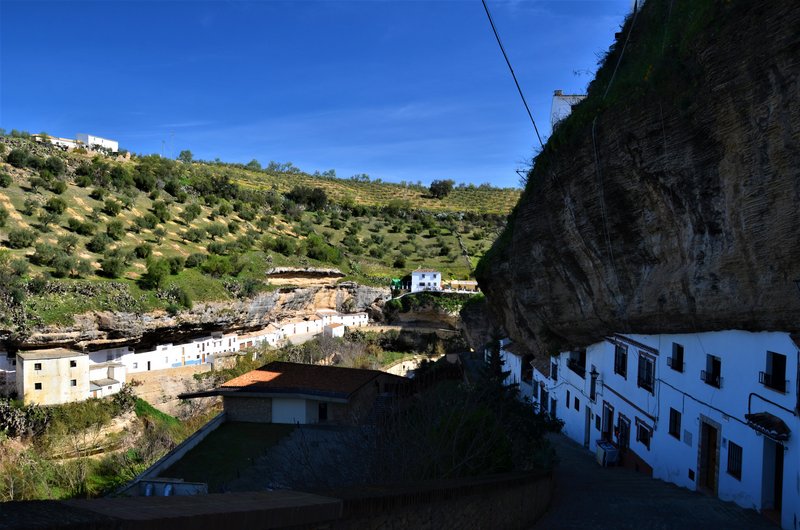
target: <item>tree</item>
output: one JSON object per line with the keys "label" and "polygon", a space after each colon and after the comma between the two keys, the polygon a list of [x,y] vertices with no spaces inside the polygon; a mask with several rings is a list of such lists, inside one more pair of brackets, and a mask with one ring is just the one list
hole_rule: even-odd
{"label": "tree", "polygon": [[48,211],[57,214],[63,214],[67,207],[66,201],[59,197],[52,197],[45,203],[44,208]]}
{"label": "tree", "polygon": [[196,203],[192,203],[187,205],[181,213],[180,216],[186,223],[187,225],[197,218],[202,212],[201,207]]}
{"label": "tree", "polygon": [[38,219],[41,227],[41,231],[45,232],[49,232],[49,224],[57,223],[60,218],[59,214],[55,212],[46,210],[39,213]]}
{"label": "tree", "polygon": [[153,214],[157,217],[160,222],[164,223],[170,220],[171,216],[168,205],[163,201],[159,200],[154,202],[152,206]]}
{"label": "tree", "polygon": [[94,235],[86,244],[86,248],[90,251],[96,253],[100,253],[104,252],[106,248],[111,242],[111,240],[107,234],[101,232]]}
{"label": "tree", "polygon": [[119,202],[114,199],[110,198],[104,201],[103,212],[112,217],[116,216],[121,212],[122,206]]}
{"label": "tree", "polygon": [[117,255],[107,255],[100,261],[101,269],[101,273],[105,276],[111,278],[117,278],[124,274],[126,267],[126,265],[124,257]]}
{"label": "tree", "polygon": [[218,237],[224,237],[228,232],[228,228],[225,224],[221,223],[211,223],[207,228],[207,232],[210,237],[214,240]]}
{"label": "tree", "polygon": [[65,234],[57,238],[57,243],[58,247],[62,249],[65,253],[72,254],[76,250],[78,243],[78,239],[75,235],[69,234]]}
{"label": "tree", "polygon": [[54,175],[59,176],[66,172],[66,165],[64,161],[59,157],[55,156],[50,156],[45,160],[44,167]]}
{"label": "tree", "polygon": [[170,274],[170,266],[167,260],[161,259],[150,259],[147,263],[147,271],[142,277],[141,282],[144,288],[151,289],[155,289],[163,287],[167,278]]}
{"label": "tree", "polygon": [[161,244],[163,240],[166,235],[166,230],[162,227],[158,227],[152,231],[155,238],[155,240],[157,244]]}
{"label": "tree", "polygon": [[447,180],[434,180],[431,184],[429,189],[431,196],[432,196],[438,199],[441,199],[447,196],[453,189],[454,181],[449,179]]}
{"label": "tree", "polygon": [[15,249],[20,249],[32,246],[37,238],[36,232],[30,229],[19,228],[9,231],[8,236],[8,247]]}
{"label": "tree", "polygon": [[191,163],[193,160],[193,155],[191,151],[189,150],[181,150],[178,156],[178,160],[184,163]]}
{"label": "tree", "polygon": [[256,171],[260,171],[262,169],[261,165],[256,159],[252,159],[246,166],[246,168],[252,170]]}
{"label": "tree", "polygon": [[106,227],[106,233],[112,240],[118,241],[123,238],[125,234],[124,225],[121,220],[114,220],[110,221]]}
{"label": "tree", "polygon": [[134,254],[137,258],[142,259],[146,259],[150,257],[152,253],[152,246],[147,243],[142,243],[134,248]]}
{"label": "tree", "polygon": [[29,157],[29,153],[23,149],[15,148],[10,151],[6,158],[6,162],[13,166],[18,168],[22,168],[26,166],[28,162]]}

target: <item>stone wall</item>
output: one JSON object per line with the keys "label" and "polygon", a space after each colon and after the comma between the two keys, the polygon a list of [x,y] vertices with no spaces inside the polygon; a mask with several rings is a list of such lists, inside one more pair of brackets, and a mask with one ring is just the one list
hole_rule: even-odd
{"label": "stone wall", "polygon": [[265,423],[272,423],[272,398],[238,397],[225,396],[223,399],[223,405],[229,421],[235,421]]}

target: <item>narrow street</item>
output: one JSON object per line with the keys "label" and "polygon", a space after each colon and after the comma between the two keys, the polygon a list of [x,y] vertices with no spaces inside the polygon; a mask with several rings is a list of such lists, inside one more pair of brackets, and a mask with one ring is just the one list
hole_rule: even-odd
{"label": "narrow street", "polygon": [[743,509],[736,505],[622,468],[603,468],[596,464],[591,453],[563,435],[552,435],[551,440],[555,446],[559,460],[556,471],[556,489],[551,507],[534,528],[540,529],[670,529],[674,528],[689,529],[777,528],[756,512]]}

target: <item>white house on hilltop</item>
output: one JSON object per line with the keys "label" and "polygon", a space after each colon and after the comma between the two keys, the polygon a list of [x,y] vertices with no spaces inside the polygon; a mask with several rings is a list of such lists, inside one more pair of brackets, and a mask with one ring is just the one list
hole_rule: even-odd
{"label": "white house on hilltop", "polygon": [[730,330],[704,333],[648,335],[614,335],[583,350],[564,352],[551,360],[549,369],[537,364],[533,371],[533,397],[536,404],[564,421],[564,434],[598,454],[598,462],[618,460],[620,464],[690,489],[707,492],[728,501],[773,515],[784,528],[796,528],[800,517],[800,418],[800,403],[798,395],[800,344],[787,333]]}
{"label": "white house on hilltop", "polygon": [[441,291],[441,272],[430,269],[419,269],[411,272],[411,287],[410,292],[413,293],[425,291]]}
{"label": "white house on hilltop", "polygon": [[108,149],[113,152],[118,152],[118,142],[116,141],[84,133],[79,133],[75,135],[77,141],[89,147],[98,146],[102,148]]}

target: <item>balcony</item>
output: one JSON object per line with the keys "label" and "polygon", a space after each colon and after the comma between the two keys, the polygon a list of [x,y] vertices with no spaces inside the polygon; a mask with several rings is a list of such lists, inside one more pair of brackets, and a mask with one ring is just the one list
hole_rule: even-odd
{"label": "balcony", "polygon": [[721,388],[721,383],[722,379],[719,373],[709,372],[702,370],[701,373],[701,380],[707,384],[716,388]]}
{"label": "balcony", "polygon": [[673,358],[674,357],[667,357],[667,365],[672,369],[678,372],[683,373],[684,369],[684,364],[685,364],[682,360]]}
{"label": "balcony", "polygon": [[578,360],[570,357],[567,361],[567,367],[582,378],[585,378],[585,374],[586,370],[585,365],[582,365]]}
{"label": "balcony", "polygon": [[782,393],[786,393],[786,389],[788,381],[782,378],[776,377],[772,374],[765,372],[761,371],[759,374],[759,383],[760,383],[769,388],[777,391]]}

